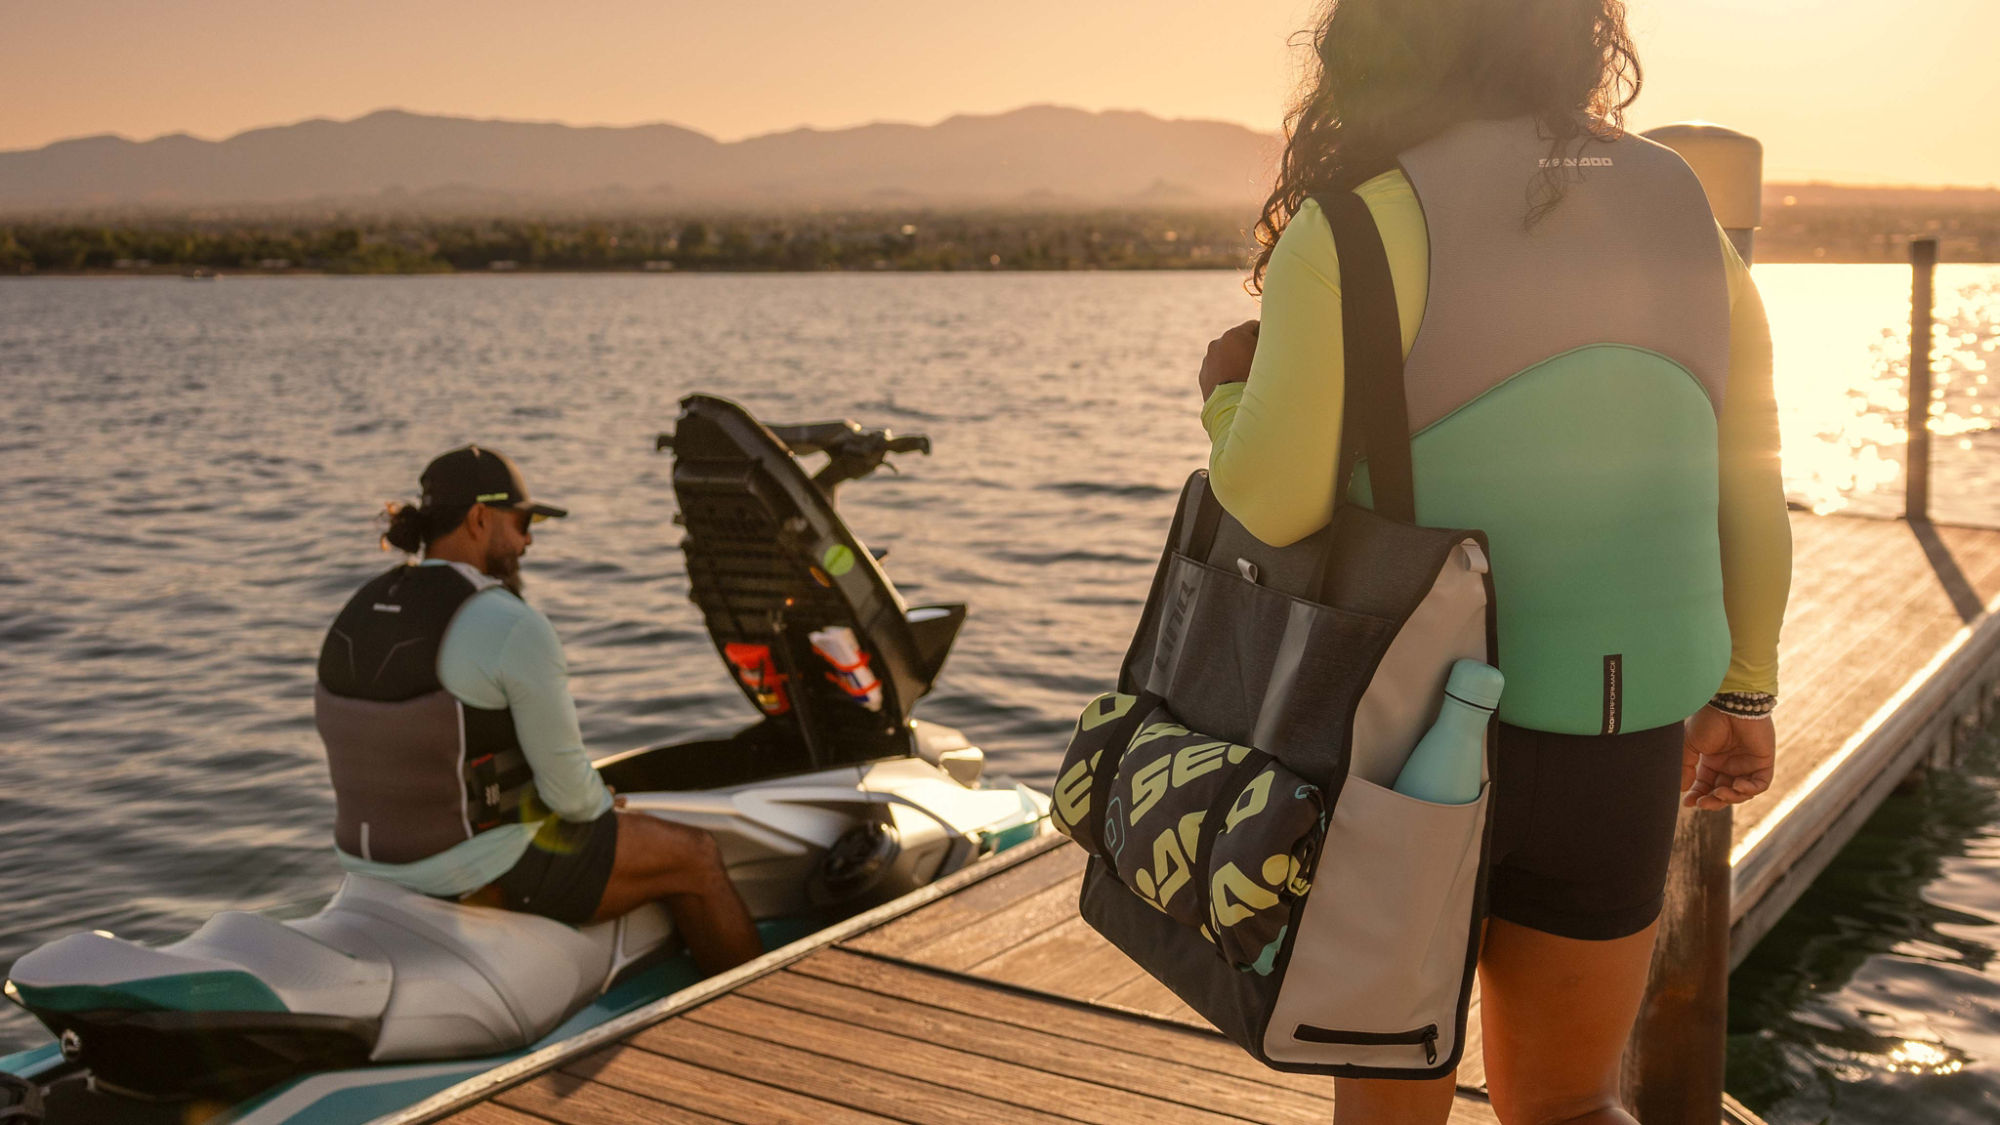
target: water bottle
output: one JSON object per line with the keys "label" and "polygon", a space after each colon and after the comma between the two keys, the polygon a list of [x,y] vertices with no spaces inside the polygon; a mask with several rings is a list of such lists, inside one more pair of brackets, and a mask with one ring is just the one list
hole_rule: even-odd
{"label": "water bottle", "polygon": [[1476,800],[1481,792],[1486,731],[1505,684],[1501,671],[1477,660],[1462,659],[1453,664],[1438,719],[1413,750],[1393,786],[1395,791],[1420,800],[1441,804],[1468,804]]}

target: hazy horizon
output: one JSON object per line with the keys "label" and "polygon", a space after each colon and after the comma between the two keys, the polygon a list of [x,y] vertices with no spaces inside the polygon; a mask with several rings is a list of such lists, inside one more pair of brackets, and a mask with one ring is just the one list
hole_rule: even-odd
{"label": "hazy horizon", "polygon": [[[578,122],[486,116],[474,114],[429,114],[402,106],[382,106],[350,118],[335,118],[322,115],[293,121],[264,122],[225,134],[205,136],[182,130],[146,136],[134,136],[112,132],[58,138],[49,145],[108,136],[140,144],[174,137],[189,137],[199,141],[219,143],[244,134],[319,121],[347,123],[386,112],[474,121],[562,126],[572,128],[632,129],[662,126],[705,132],[679,121],[653,120],[624,123]],[[831,133],[883,125],[928,128],[958,117],[1002,116],[1016,111],[1043,108],[1074,109],[1101,114],[1149,111],[1118,107],[1088,109],[1045,102],[1028,104],[990,114],[955,113],[934,121],[881,119],[836,126],[802,125],[741,138],[714,138],[729,143],[797,132]],[[1938,191],[2000,191],[2000,183],[1915,183],[1889,180],[1857,181],[1775,178],[1767,173],[1766,188],[1799,186],[1830,188],[1876,188],[1887,190]],[[1168,121],[1239,123],[1213,118],[1160,118]],[[0,155],[33,150],[48,146],[35,146],[27,149],[0,149]]]}
{"label": "hazy horizon", "polygon": [[[1202,0],[1102,0],[1097,4],[1020,0],[1005,12],[940,9],[911,0],[862,0],[836,11],[791,0],[767,0],[747,34],[741,12],[682,3],[600,0],[583,10],[552,13],[526,0],[444,0],[416,7],[380,0],[262,5],[246,0],[84,0],[67,6],[0,0],[20,51],[0,73],[0,152],[107,133],[142,140],[180,133],[216,141],[247,130],[319,118],[349,120],[386,107],[446,116],[587,126],[671,123],[727,142],[806,127],[826,131],[879,122],[923,124],[1044,104],[1233,123],[1276,133],[1297,78],[1300,57],[1287,41],[1311,22],[1318,0],[1244,0],[1224,13]],[[2000,122],[1978,107],[2000,104],[2000,72],[1985,56],[2000,36],[2000,7],[1985,0],[1913,0],[1900,8],[1851,0],[1631,0],[1632,20],[1648,82],[1630,123],[1639,128],[1687,118],[1720,121],[1765,141],[1771,180],[1872,185],[1985,187],[2000,185]]]}

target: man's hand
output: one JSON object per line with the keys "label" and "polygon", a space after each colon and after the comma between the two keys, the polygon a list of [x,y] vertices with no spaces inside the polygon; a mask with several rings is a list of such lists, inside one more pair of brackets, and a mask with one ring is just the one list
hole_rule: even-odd
{"label": "man's hand", "polygon": [[1205,402],[1221,384],[1247,381],[1254,356],[1260,327],[1260,321],[1250,320],[1230,329],[1210,343],[1199,375],[1200,389]]}
{"label": "man's hand", "polygon": [[627,807],[628,801],[628,797],[621,795],[614,795],[613,810],[621,810]]}
{"label": "man's hand", "polygon": [[1772,782],[1775,758],[1775,725],[1769,717],[1752,718],[1730,715],[1706,705],[1686,723],[1682,777],[1684,806],[1713,811],[1751,799],[1765,792]]}

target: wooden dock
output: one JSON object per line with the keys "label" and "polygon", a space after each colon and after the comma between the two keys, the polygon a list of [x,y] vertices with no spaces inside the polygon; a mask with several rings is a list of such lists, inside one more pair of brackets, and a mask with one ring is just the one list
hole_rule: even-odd
{"label": "wooden dock", "polygon": [[2000,532],[1905,521],[1793,514],[1793,593],[1781,644],[1781,700],[1776,716],[1781,742],[1773,789],[1735,812],[1730,860],[1732,892],[1730,966],[1738,965],[1900,782],[1925,764],[1948,766],[1968,737],[1993,718],[2000,690]]}
{"label": "wooden dock", "polygon": [[[625,1125],[629,1123],[1016,1122],[1330,1122],[1332,1082],[1271,1072],[1253,1062],[1089,929],[1075,913],[1082,855],[1065,841],[1044,838],[618,1021],[446,1091],[383,1125],[444,1121],[460,1125]],[[1740,960],[1895,786],[1915,768],[1949,762],[1959,739],[1992,716],[2000,677],[2000,532],[1795,513],[1795,587],[1783,643],[1780,765],[1772,793],[1738,811],[1733,837],[1731,961]],[[1452,1123],[1489,1123],[1475,1019]],[[1756,1121],[1726,1100],[1723,1122]]]}

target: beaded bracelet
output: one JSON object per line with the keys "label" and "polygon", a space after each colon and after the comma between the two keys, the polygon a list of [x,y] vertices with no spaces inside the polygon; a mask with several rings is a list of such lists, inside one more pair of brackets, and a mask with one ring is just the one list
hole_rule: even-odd
{"label": "beaded bracelet", "polygon": [[1776,706],[1776,697],[1770,693],[1746,691],[1719,692],[1711,698],[1708,705],[1727,714],[1749,718],[1758,718],[1770,715]]}

